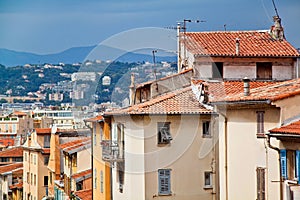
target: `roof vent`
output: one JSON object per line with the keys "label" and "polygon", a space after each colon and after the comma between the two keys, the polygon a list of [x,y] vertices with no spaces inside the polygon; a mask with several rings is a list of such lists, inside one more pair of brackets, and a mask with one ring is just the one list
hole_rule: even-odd
{"label": "roof vent", "polygon": [[244,89],[244,96],[249,96],[250,94],[250,79],[246,77],[244,79],[243,77]]}
{"label": "roof vent", "polygon": [[237,56],[240,52],[240,39],[238,38],[236,38],[236,54]]}

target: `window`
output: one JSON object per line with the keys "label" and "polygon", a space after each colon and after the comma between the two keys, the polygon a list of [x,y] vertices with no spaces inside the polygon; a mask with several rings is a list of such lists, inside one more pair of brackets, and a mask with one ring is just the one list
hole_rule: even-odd
{"label": "window", "polygon": [[100,174],[100,192],[103,193],[104,192],[103,185],[103,172],[101,169]]}
{"label": "window", "polygon": [[257,177],[257,200],[265,200],[265,168],[259,167],[256,169]]}
{"label": "window", "polygon": [[270,62],[258,62],[257,64],[256,62],[256,67],[257,79],[265,79],[269,80],[272,79],[272,63]]}
{"label": "window", "polygon": [[295,175],[298,181],[298,185],[300,182],[300,150],[296,150],[295,155],[295,164],[296,162],[295,167]]}
{"label": "window", "polygon": [[24,156],[24,160],[27,161],[27,153],[25,151]]}
{"label": "window", "polygon": [[30,176],[28,171],[27,174],[27,183],[30,184]]}
{"label": "window", "polygon": [[97,171],[98,170],[94,169],[94,189],[98,188],[97,187]]}
{"label": "window", "polygon": [[202,124],[202,131],[203,129],[202,133],[203,137],[211,137],[210,125],[210,121],[204,121]]}
{"label": "window", "polygon": [[49,160],[49,156],[45,156],[44,159],[44,165],[48,165]]}
{"label": "window", "polygon": [[158,144],[169,144],[172,139],[172,137],[170,133],[170,122],[158,122]]}
{"label": "window", "polygon": [[212,172],[204,172],[204,188],[212,188]]}
{"label": "window", "polygon": [[48,186],[48,176],[44,176],[44,186]]}
{"label": "window", "polygon": [[34,175],[34,186],[36,186],[36,175]]}
{"label": "window", "polygon": [[31,172],[30,177],[30,183],[32,186],[33,178],[33,174]]}
{"label": "window", "polygon": [[158,172],[158,194],[161,195],[170,195],[171,193],[171,184],[170,180],[171,176],[171,170],[169,169],[159,169]]}
{"label": "window", "polygon": [[221,62],[216,62],[212,63],[212,78],[223,78],[223,63]]}
{"label": "window", "polygon": [[23,159],[19,157],[14,157],[16,158],[12,158],[13,162],[22,162],[23,160]]}
{"label": "window", "polygon": [[286,154],[286,150],[285,149],[281,149],[280,152],[280,159],[281,173],[281,177],[284,181],[285,180],[288,178],[287,175],[287,167],[286,156],[287,158]]}
{"label": "window", "polygon": [[257,136],[264,136],[264,111],[257,111]]}
{"label": "window", "polygon": [[49,135],[45,135],[44,138],[44,148],[50,148],[50,140],[51,136]]}
{"label": "window", "polygon": [[52,183],[52,178],[53,180],[52,172],[49,172],[49,181],[51,185]]}
{"label": "window", "polygon": [[36,165],[36,155],[33,155],[34,161],[34,165]]}

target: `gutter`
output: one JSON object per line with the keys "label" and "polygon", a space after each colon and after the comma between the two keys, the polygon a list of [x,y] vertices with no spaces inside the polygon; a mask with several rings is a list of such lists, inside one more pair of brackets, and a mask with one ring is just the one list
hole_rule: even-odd
{"label": "gutter", "polygon": [[267,100],[248,100],[242,101],[244,100],[238,101],[224,101],[214,102],[210,102],[211,105],[233,105],[242,104],[240,105],[248,104],[246,105],[253,104],[269,104],[272,102],[269,99]]}
{"label": "gutter", "polygon": [[280,154],[280,150],[279,148],[272,145],[270,139],[273,136],[269,134],[271,133],[267,133],[266,136],[267,134],[267,141],[268,147],[274,150],[276,150],[279,156],[278,157],[279,166],[280,182],[279,180],[280,184],[280,199],[283,199],[283,189],[282,180],[281,169]]}

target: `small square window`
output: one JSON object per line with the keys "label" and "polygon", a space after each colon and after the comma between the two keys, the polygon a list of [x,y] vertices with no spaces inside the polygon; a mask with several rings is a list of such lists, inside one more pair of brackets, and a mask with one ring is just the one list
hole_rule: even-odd
{"label": "small square window", "polygon": [[158,122],[157,126],[158,128],[158,144],[169,144],[172,139],[172,137],[170,131],[170,122]]}
{"label": "small square window", "polygon": [[204,121],[202,125],[202,131],[203,129],[202,133],[203,137],[211,137],[211,134],[210,121]]}
{"label": "small square window", "polygon": [[205,189],[209,189],[212,188],[212,172],[204,172],[204,187]]}

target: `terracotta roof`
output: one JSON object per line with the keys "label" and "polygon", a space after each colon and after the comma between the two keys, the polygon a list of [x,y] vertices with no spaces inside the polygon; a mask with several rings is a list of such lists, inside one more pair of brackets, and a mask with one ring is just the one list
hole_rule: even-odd
{"label": "terracotta roof", "polygon": [[199,56],[237,56],[236,51],[236,39],[239,39],[240,46],[240,50],[238,56],[243,57],[267,57],[271,56],[290,57],[299,57],[300,55],[298,51],[286,40],[274,40],[271,36],[268,31],[220,31],[216,32],[186,32],[186,48],[192,53]]}
{"label": "terracotta roof", "polygon": [[[208,85],[209,99],[210,102],[220,101],[224,99],[225,98],[235,95],[243,94],[244,90],[244,85],[243,81],[224,81],[220,82],[204,82],[204,84]],[[279,82],[271,81],[250,81],[250,90],[260,87],[265,86],[272,85]]]}
{"label": "terracotta roof", "polygon": [[14,146],[15,139],[11,138],[1,138],[0,141],[0,145],[3,145],[3,147],[12,146]]}
{"label": "terracotta roof", "polygon": [[23,189],[23,182],[19,182],[15,184],[9,186],[10,189]]}
{"label": "terracotta roof", "polygon": [[43,148],[42,151],[43,154],[50,154],[50,148]]}
{"label": "terracotta roof", "polygon": [[23,112],[19,111],[14,111],[14,113],[12,114],[19,116],[27,116],[27,114]]}
{"label": "terracotta roof", "polygon": [[92,199],[92,189],[88,189],[86,190],[82,190],[74,192],[74,195],[80,199],[81,200],[88,200]]}
{"label": "terracotta roof", "polygon": [[35,130],[38,135],[41,134],[51,134],[51,128],[35,128]]}
{"label": "terracotta roof", "polygon": [[76,152],[89,145],[90,145],[91,141],[91,138],[89,137],[87,137],[83,139],[76,140],[62,144],[60,146],[63,151],[69,153],[69,154],[72,153]]}
{"label": "terracotta roof", "polygon": [[127,108],[117,110],[110,112],[106,112],[105,115],[117,115],[140,114],[211,114],[212,110],[207,109],[199,103],[192,91],[191,86],[171,92],[162,95],[154,98],[148,101],[138,104],[132,106]]}
{"label": "terracotta roof", "polygon": [[84,171],[83,171],[72,175],[72,178],[76,179],[84,177],[88,177],[86,176],[91,175],[92,171],[93,170],[89,169]]}
{"label": "terracotta roof", "polygon": [[9,148],[2,151],[0,151],[0,157],[23,157],[23,148],[21,147],[12,147],[14,148]]}
{"label": "terracotta roof", "polygon": [[251,89],[250,88],[250,92],[249,96],[245,96],[243,92],[238,93],[227,96],[225,96],[214,101],[217,102],[231,102],[252,101],[264,101],[268,100],[271,101],[275,101],[291,97],[300,94],[300,79],[294,79],[288,81],[273,83],[275,84],[268,84],[264,86]]}
{"label": "terracotta roof", "polygon": [[271,133],[276,133],[285,134],[300,135],[300,121],[299,121],[292,123],[288,125],[282,126],[279,128],[275,128],[268,131]]}
{"label": "terracotta roof", "polygon": [[19,163],[15,163],[6,165],[0,166],[0,174],[12,171],[19,168],[23,167],[23,163],[21,162],[17,162]]}
{"label": "terracotta roof", "polygon": [[103,120],[103,116],[97,116],[95,117],[86,119],[83,121],[92,122],[97,122],[101,120]]}

